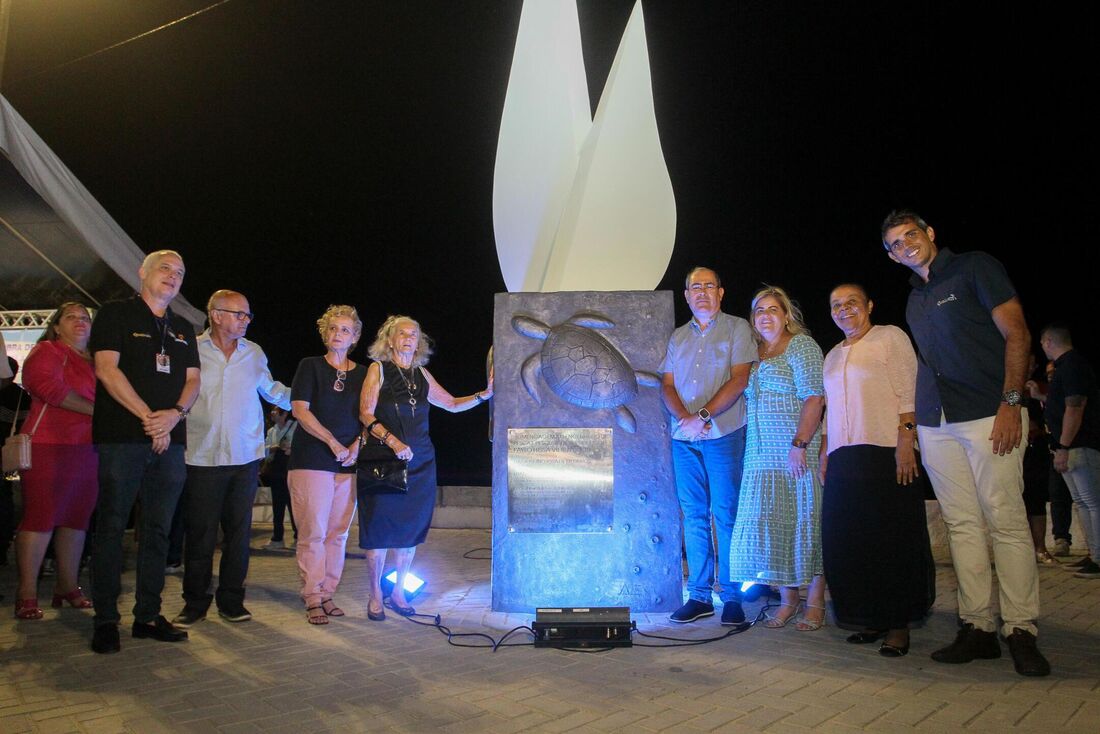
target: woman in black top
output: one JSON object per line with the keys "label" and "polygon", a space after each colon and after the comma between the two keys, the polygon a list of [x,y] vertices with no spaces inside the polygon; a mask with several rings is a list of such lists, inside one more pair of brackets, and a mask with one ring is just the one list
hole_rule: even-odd
{"label": "woman in black top", "polygon": [[428,423],[429,404],[454,412],[465,411],[487,400],[493,394],[492,373],[486,390],[456,399],[440,385],[423,366],[431,353],[430,341],[413,318],[398,315],[389,317],[380,328],[369,352],[373,361],[369,366],[360,401],[360,420],[374,438],[381,440],[400,458],[408,461],[407,494],[371,494],[360,497],[360,546],[366,549],[372,584],[367,617],[377,621],[385,618],[380,582],[387,550],[393,548],[397,577],[390,599],[391,608],[403,617],[416,613],[404,596],[405,578],[418,545],[425,540],[430,524],[436,496],[436,473],[434,449],[429,436]]}
{"label": "woman in black top", "polygon": [[352,306],[331,306],[316,323],[327,350],[325,356],[302,359],[293,381],[291,400],[293,416],[299,424],[292,441],[288,476],[293,514],[299,527],[296,554],[302,584],[301,595],[306,607],[308,621],[314,625],[328,624],[328,616],[343,616],[344,612],[332,600],[343,570],[346,540],[355,508],[355,466],[358,456],[360,428],[358,417],[358,399],[367,370],[347,357],[361,335],[362,324]]}

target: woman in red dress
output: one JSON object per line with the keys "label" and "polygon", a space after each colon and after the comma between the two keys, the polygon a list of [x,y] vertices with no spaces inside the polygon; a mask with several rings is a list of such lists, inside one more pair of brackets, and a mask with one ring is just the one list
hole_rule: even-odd
{"label": "woman in red dress", "polygon": [[92,602],[84,596],[77,580],[86,531],[98,495],[97,459],[92,442],[92,418],[95,389],[95,375],[87,345],[91,331],[91,316],[84,305],[69,301],[58,308],[39,341],[26,358],[23,369],[23,387],[31,394],[31,409],[21,431],[32,435],[32,468],[21,473],[25,511],[16,536],[19,582],[14,615],[20,619],[39,619],[44,615],[37,602],[37,577],[47,548],[52,536],[56,555],[56,578],[52,604],[58,608],[65,602],[76,608],[91,608]]}

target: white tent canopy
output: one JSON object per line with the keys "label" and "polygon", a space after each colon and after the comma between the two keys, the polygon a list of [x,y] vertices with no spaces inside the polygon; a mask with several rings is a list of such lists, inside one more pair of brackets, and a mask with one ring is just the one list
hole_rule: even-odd
{"label": "white tent canopy", "polygon": [[[95,308],[107,301],[128,297],[141,288],[137,272],[145,255],[16,111],[4,97],[0,96],[0,183],[0,312],[52,309],[65,300],[80,300]],[[173,310],[200,328],[206,316],[180,296],[172,304]]]}

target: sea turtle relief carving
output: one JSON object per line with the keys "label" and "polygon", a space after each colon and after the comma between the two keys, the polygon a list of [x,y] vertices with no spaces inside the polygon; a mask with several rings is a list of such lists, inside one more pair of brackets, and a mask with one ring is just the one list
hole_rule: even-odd
{"label": "sea turtle relief carving", "polygon": [[659,387],[661,379],[657,374],[634,369],[623,354],[598,331],[615,328],[614,322],[603,315],[582,311],[561,324],[552,327],[531,317],[516,315],[511,320],[513,329],[520,334],[543,342],[542,349],[524,361],[521,372],[522,381],[532,399],[538,404],[542,404],[539,385],[541,379],[559,398],[573,405],[588,409],[612,409],[619,426],[631,434],[636,431],[636,418],[627,406],[637,395],[639,386]]}

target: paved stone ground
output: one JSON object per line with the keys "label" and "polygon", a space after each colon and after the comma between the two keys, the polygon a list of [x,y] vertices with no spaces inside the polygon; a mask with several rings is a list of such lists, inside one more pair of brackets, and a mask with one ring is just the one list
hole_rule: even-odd
{"label": "paved stone ground", "polygon": [[[0,624],[0,732],[355,732],[679,731],[1100,732],[1100,582],[1075,579],[1061,568],[1040,568],[1043,610],[1041,642],[1056,671],[1050,678],[1026,679],[1014,674],[1009,657],[959,666],[935,665],[927,655],[954,636],[954,576],[945,558],[938,565],[939,602],[926,628],[914,631],[911,655],[899,660],[884,659],[871,647],[847,646],[844,631],[831,625],[816,633],[757,628],[711,644],[663,649],[637,647],[596,654],[516,647],[491,650],[453,648],[439,632],[391,615],[381,624],[365,619],[364,560],[349,558],[338,600],[349,614],[324,628],[307,625],[297,597],[293,556],[260,551],[254,554],[247,602],[255,620],[233,625],[214,617],[193,627],[190,642],[175,645],[132,639],[124,627],[121,655],[97,656],[88,650],[91,622],[88,612],[50,609],[40,622],[16,622],[6,612]],[[453,630],[498,636],[531,620],[527,615],[490,613],[488,550],[463,559],[463,553],[490,544],[488,531],[434,529],[414,565],[430,582],[415,604],[421,611],[438,613]],[[634,615],[640,631],[700,638],[720,634],[717,618],[675,629],[658,615]],[[180,577],[168,579],[166,615],[179,610]],[[0,567],[0,587],[10,605],[15,571]],[[124,576],[123,610],[132,604],[133,571]],[[529,635],[516,634],[509,642],[529,642]],[[661,643],[636,636],[635,642]]]}

